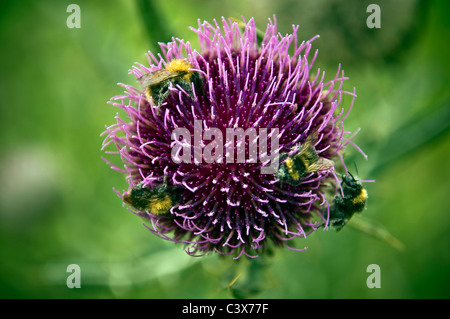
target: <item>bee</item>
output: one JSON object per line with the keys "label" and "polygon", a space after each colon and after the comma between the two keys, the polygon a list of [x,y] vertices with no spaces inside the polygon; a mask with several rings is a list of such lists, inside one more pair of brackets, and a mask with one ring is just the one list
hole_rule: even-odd
{"label": "bee", "polygon": [[182,59],[174,59],[167,64],[165,69],[161,69],[144,75],[138,79],[142,87],[145,91],[145,95],[148,102],[153,101],[153,105],[160,106],[170,93],[169,89],[171,85],[175,86],[178,85],[188,93],[193,98],[191,83],[194,83],[195,87],[202,91],[202,81],[199,73],[191,70],[194,66],[186,60]]}
{"label": "bee", "polygon": [[334,161],[319,156],[314,146],[314,142],[317,136],[314,132],[308,136],[304,144],[300,146],[300,148],[298,152],[291,156],[284,154],[280,156],[281,160],[284,160],[284,162],[277,171],[276,176],[280,181],[293,185],[298,185],[302,179],[311,173],[315,172],[328,170],[334,167]]}
{"label": "bee", "polygon": [[338,231],[342,229],[348,222],[355,213],[361,213],[365,209],[368,197],[367,191],[358,180],[353,177],[349,172],[348,175],[343,176],[343,179],[341,185],[344,196],[337,195],[334,200],[334,204],[330,211],[330,225]]}
{"label": "bee", "polygon": [[158,186],[151,188],[144,187],[141,183],[135,186],[127,193],[123,197],[124,202],[129,205],[140,211],[147,211],[154,215],[161,215],[169,213],[171,208],[179,203],[179,194],[177,194],[176,187],[168,188],[165,182],[162,186]]}

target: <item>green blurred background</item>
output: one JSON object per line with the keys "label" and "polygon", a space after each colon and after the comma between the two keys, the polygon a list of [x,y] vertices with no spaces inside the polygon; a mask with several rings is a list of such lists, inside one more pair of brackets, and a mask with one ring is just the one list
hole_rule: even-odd
{"label": "green blurred background", "polygon": [[[448,1],[337,1],[197,0],[130,1],[76,1],[81,9],[81,29],[69,29],[66,25],[68,1],[1,1],[0,6],[0,133],[0,298],[232,298],[228,286],[237,273],[242,274],[232,288],[243,291],[243,297],[268,298],[448,298],[450,281],[449,182],[450,118],[449,5]],[[346,124],[348,130],[362,129],[354,141],[370,156],[367,162],[351,147],[345,157],[351,168],[356,162],[361,179],[375,179],[376,183],[367,184],[369,203],[363,217],[381,224],[406,247],[401,251],[350,226],[338,233],[320,231],[298,243],[298,247],[309,246],[305,252],[294,252],[287,249],[277,250],[273,257],[249,265],[244,259],[239,264],[213,255],[200,258],[187,257],[182,247],[156,238],[141,225],[141,220],[126,210],[112,190],[126,188],[124,176],[112,170],[101,159],[101,133],[106,125],[113,124],[117,109],[105,102],[124,91],[116,83],[138,84],[128,72],[134,62],[148,63],[144,55],[147,50],[157,50],[155,43],[168,40],[173,36],[188,40],[198,49],[195,35],[187,26],[197,26],[197,19],[213,20],[223,17],[255,17],[257,26],[264,30],[269,17],[276,13],[280,33],[290,33],[292,24],[300,24],[299,39],[308,39],[317,34],[322,35],[312,45],[320,51],[315,65],[326,70],[329,81],[341,62],[348,79],[343,87],[351,91],[355,86],[358,97]],[[381,29],[370,29],[366,27],[367,5],[375,2],[381,7]],[[66,285],[68,264],[78,264],[81,268],[81,289],[69,289]],[[379,264],[381,271],[381,288],[369,289],[366,284],[368,264]]]}

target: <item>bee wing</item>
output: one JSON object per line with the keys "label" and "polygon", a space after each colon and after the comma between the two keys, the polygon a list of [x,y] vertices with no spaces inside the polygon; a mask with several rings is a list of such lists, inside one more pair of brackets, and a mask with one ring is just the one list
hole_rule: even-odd
{"label": "bee wing", "polygon": [[142,87],[142,88],[159,83],[161,82],[175,77],[179,74],[175,72],[171,72],[165,69],[161,69],[144,75],[137,79],[140,83]]}
{"label": "bee wing", "polygon": [[[315,149],[314,146],[307,141],[305,141],[305,142],[301,147],[298,153],[294,155],[294,158],[298,158],[302,161],[305,166],[309,168],[310,167],[319,161],[320,158]],[[311,172],[315,171],[317,170],[312,170],[306,169]]]}
{"label": "bee wing", "polygon": [[317,161],[313,163],[308,167],[308,171],[309,173],[313,172],[322,171],[328,170],[334,167],[334,161],[321,157],[319,157]]}
{"label": "bee wing", "polygon": [[317,131],[313,131],[315,132],[310,133],[307,137],[305,141],[305,145],[306,144],[314,145],[318,139],[318,135]]}
{"label": "bee wing", "polygon": [[298,153],[295,154],[294,157],[299,157],[306,156],[311,157],[309,156],[314,156],[314,154],[318,154],[317,153],[313,145],[307,141],[305,141],[305,143],[301,145],[300,149],[299,149]]}
{"label": "bee wing", "polygon": [[317,132],[312,132],[307,136],[305,141],[300,147],[298,152],[296,156],[300,157],[306,154],[307,155],[314,156],[315,153],[316,155],[316,151],[314,145],[317,140],[318,136]]}

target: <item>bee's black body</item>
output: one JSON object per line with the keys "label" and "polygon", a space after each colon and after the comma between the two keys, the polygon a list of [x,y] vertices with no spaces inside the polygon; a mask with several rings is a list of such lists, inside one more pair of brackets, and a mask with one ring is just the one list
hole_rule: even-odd
{"label": "bee's black body", "polygon": [[361,213],[365,209],[367,201],[367,191],[350,173],[344,176],[341,185],[342,189],[344,193],[344,197],[337,195],[334,200],[334,204],[331,208],[330,213],[330,224],[338,231],[342,229],[355,213]]}

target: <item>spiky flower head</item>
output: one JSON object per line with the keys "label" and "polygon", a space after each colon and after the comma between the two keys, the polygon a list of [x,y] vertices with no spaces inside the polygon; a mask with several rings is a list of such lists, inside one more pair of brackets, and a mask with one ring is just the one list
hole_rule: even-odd
{"label": "spiky flower head", "polygon": [[[229,141],[220,144],[216,135],[215,155],[223,154],[223,160],[207,161],[195,157],[205,151],[212,136],[206,137],[205,132],[217,128],[224,138],[229,128],[267,129],[268,153],[280,160],[279,165],[289,174],[285,161],[295,155],[310,136],[315,136],[312,146],[321,160],[326,163],[340,162],[345,166],[339,151],[352,141],[345,137],[344,122],[353,104],[355,94],[341,90],[345,76],[339,66],[334,78],[325,83],[325,72],[312,68],[318,52],[311,53],[311,44],[314,39],[300,42],[297,37],[298,26],[293,26],[293,33],[282,36],[277,30],[276,21],[269,21],[263,37],[259,37],[253,18],[245,24],[245,29],[233,20],[222,19],[222,24],[204,22],[191,29],[198,34],[200,51],[193,49],[190,43],[178,39],[166,44],[160,44],[162,55],[147,54],[149,66],[137,64],[129,71],[138,79],[159,70],[164,70],[172,60],[181,59],[190,63],[189,71],[199,75],[198,82],[174,81],[167,84],[169,92],[162,103],[156,103],[142,88],[121,84],[126,90],[125,94],[113,97],[111,103],[125,111],[126,117],[116,116],[117,123],[106,128],[104,148],[113,142],[124,164],[123,169],[111,164],[114,169],[126,174],[129,188],[117,194],[128,202],[132,190],[147,191],[144,195],[161,204],[154,212],[169,203],[167,214],[153,214],[150,209],[135,207],[134,213],[146,219],[146,227],[154,234],[164,239],[186,244],[188,254],[199,255],[210,252],[233,255],[236,259],[243,255],[254,258],[272,246],[284,246],[294,250],[304,250],[290,243],[295,239],[305,237],[318,228],[315,220],[327,221],[329,209],[326,194],[335,180],[334,167],[312,170],[301,176],[297,183],[281,182],[279,171],[269,174],[261,172],[269,161],[249,161],[251,147],[261,151],[261,134],[254,138],[250,136],[235,144]],[[191,146],[182,149],[191,161],[181,161],[173,148],[181,142],[172,133],[181,128],[193,136],[203,133],[201,140],[183,140]],[[226,162],[225,157],[230,155],[230,142],[238,156],[244,144],[245,162]],[[352,96],[351,104],[345,110],[340,104],[343,94]],[[160,202],[162,197],[176,200]]]}

